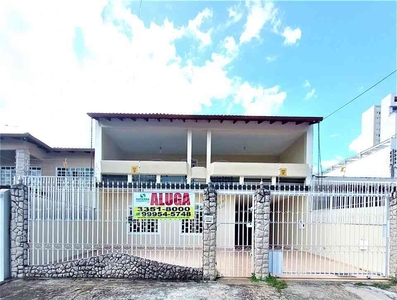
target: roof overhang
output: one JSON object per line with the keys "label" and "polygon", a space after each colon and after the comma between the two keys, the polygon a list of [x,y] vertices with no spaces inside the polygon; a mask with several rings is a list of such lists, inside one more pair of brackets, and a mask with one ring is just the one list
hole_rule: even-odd
{"label": "roof overhang", "polygon": [[149,120],[166,121],[172,122],[175,120],[180,120],[184,122],[188,121],[206,121],[209,123],[214,122],[218,122],[222,123],[226,121],[232,122],[234,124],[238,122],[244,122],[246,123],[255,122],[259,124],[266,122],[272,124],[278,122],[282,124],[293,123],[296,125],[305,124],[312,125],[320,122],[324,119],[321,117],[307,117],[273,116],[255,116],[233,115],[191,115],[169,114],[142,114],[120,113],[88,113],[88,116],[99,121],[102,119],[109,121],[116,119],[123,121],[127,119],[135,121],[138,120],[144,120],[148,122]]}
{"label": "roof overhang", "polygon": [[75,153],[77,152],[82,153],[90,153],[94,152],[94,149],[88,148],[69,148],[51,147],[35,137],[28,133],[0,133],[0,140],[4,140],[8,138],[16,140],[25,141],[32,144],[36,146],[47,153],[66,153],[64,152]]}

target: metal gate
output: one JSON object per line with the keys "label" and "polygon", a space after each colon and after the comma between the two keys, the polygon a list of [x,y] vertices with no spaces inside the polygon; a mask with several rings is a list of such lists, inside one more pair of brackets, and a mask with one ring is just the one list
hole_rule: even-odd
{"label": "metal gate", "polygon": [[253,208],[254,192],[244,193],[240,191],[233,193],[233,191],[218,191],[217,226],[216,267],[220,277],[250,277],[253,271],[253,251],[254,237],[253,214]]}
{"label": "metal gate", "polygon": [[203,191],[191,189],[186,191],[195,194],[195,214],[194,219],[184,220],[165,220],[161,219],[133,220],[133,193],[158,192],[170,193],[181,191],[180,186],[173,189],[156,188],[156,186],[136,189],[131,183],[123,182],[97,183],[81,178],[39,177],[31,177],[26,179],[29,193],[28,204],[29,226],[29,265],[38,265],[61,262],[95,256],[108,253],[124,253],[148,259],[177,265],[193,267],[202,267],[203,218],[202,213]]}
{"label": "metal gate", "polygon": [[324,182],[314,184],[309,191],[300,191],[288,190],[272,192],[272,197],[270,219],[270,272],[275,275],[308,276],[313,275],[317,277],[325,275],[348,276],[364,276],[371,277],[388,275],[388,202],[391,189],[390,183],[362,182]]}

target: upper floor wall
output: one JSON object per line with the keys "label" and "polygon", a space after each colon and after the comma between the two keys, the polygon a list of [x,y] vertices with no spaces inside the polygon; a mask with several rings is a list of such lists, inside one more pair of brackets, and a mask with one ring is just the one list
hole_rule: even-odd
{"label": "upper floor wall", "polygon": [[105,114],[89,114],[95,120],[95,167],[100,174],[101,161],[159,161],[188,162],[188,168],[195,167],[201,167],[209,169],[211,163],[276,163],[307,164],[310,170],[312,165],[313,137],[313,125],[319,122],[322,118],[272,117],[219,116],[147,115]]}

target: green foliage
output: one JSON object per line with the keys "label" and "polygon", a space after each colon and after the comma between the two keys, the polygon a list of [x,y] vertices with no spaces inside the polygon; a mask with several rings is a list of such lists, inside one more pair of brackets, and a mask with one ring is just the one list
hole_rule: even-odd
{"label": "green foliage", "polygon": [[269,285],[273,287],[278,291],[280,291],[283,289],[287,288],[287,286],[286,282],[277,278],[273,276],[267,276],[264,280],[262,279],[258,279],[254,273],[252,273],[251,278],[251,282],[265,282]]}

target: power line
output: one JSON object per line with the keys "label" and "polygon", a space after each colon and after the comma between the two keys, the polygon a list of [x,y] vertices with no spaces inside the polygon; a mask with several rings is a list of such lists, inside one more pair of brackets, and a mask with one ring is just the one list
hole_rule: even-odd
{"label": "power line", "polygon": [[336,110],[324,118],[323,120],[325,120],[348,105],[363,95],[376,86],[392,75],[397,72],[397,69],[395,70],[386,76],[370,87],[354,98]]}

